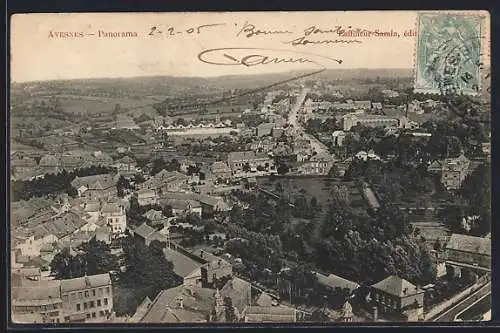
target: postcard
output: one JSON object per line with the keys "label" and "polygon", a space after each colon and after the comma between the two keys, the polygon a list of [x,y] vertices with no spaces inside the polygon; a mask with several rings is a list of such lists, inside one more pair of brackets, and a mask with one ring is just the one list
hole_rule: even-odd
{"label": "postcard", "polygon": [[490,17],[487,11],[329,11],[321,12],[38,13],[11,16],[10,157],[10,317],[12,324],[151,324],[174,325],[231,323],[237,325],[299,323],[447,322],[491,320],[491,172]]}

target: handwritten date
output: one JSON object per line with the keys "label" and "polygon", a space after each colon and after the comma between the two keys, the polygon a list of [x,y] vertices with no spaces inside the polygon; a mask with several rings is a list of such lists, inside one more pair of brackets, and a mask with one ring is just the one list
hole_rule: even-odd
{"label": "handwritten date", "polygon": [[185,34],[191,35],[196,34],[200,34],[205,30],[211,27],[220,26],[225,25],[225,23],[218,23],[214,24],[206,24],[188,28],[189,29],[179,29],[179,30],[171,26],[168,26],[164,31],[157,26],[152,26],[149,31],[148,35],[152,36],[156,35],[160,35],[164,34],[170,36],[180,35]]}

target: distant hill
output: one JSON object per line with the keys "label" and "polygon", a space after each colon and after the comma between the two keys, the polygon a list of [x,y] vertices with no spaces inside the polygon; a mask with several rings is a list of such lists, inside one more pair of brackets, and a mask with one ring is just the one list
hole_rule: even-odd
{"label": "distant hill", "polygon": [[[183,90],[191,88],[198,88],[202,87],[218,89],[248,89],[289,79],[299,75],[309,73],[308,71],[288,71],[290,72],[248,75],[232,75],[216,77],[183,77],[161,76],[123,78],[101,78],[45,81],[18,83],[12,83],[12,89],[22,89],[25,87],[45,89],[84,90],[112,89],[115,90],[147,91],[152,94],[162,92],[166,89]],[[383,78],[403,78],[412,76],[412,69],[336,69],[334,70],[328,70],[310,77],[309,79],[319,78],[328,80],[349,79],[373,79],[378,77]]]}

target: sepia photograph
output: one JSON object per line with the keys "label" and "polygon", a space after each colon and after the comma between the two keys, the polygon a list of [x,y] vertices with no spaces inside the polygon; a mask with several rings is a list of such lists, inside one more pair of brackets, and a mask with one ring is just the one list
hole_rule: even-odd
{"label": "sepia photograph", "polygon": [[335,324],[479,322],[491,320],[491,162],[490,17],[487,11],[301,11],[269,12],[30,13],[12,15],[10,25],[10,137],[9,304],[12,324],[89,324],[230,324],[243,327],[253,324]]}

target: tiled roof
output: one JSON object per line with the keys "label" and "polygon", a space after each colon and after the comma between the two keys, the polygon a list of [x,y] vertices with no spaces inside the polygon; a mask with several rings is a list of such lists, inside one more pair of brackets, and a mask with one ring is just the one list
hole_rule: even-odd
{"label": "tiled roof", "polygon": [[269,158],[269,156],[265,154],[261,154],[257,153],[254,151],[244,151],[240,152],[230,152],[228,155],[228,161],[229,163],[237,161],[244,161],[258,159]]}
{"label": "tiled roof", "polygon": [[35,238],[41,238],[50,234],[52,234],[57,237],[60,238],[72,233],[85,225],[87,222],[75,213],[70,211],[64,214],[46,222],[36,227],[33,232]]}
{"label": "tiled roof", "polygon": [[116,186],[116,178],[109,174],[101,174],[97,175],[82,177],[77,177],[73,180],[71,184],[74,188],[78,188],[84,186],[92,190],[100,190],[107,189],[111,187]]}
{"label": "tiled roof", "polygon": [[224,298],[226,297],[230,297],[232,301],[233,306],[238,309],[239,313],[243,311],[245,307],[249,305],[251,300],[251,284],[237,277],[233,277],[232,279],[226,282],[226,283],[220,291],[220,295]]}
{"label": "tiled roof", "polygon": [[39,305],[56,303],[61,302],[60,285],[60,281],[56,280],[43,280],[30,283],[25,283],[20,287],[12,287],[12,294],[13,304],[18,305]]}
{"label": "tiled roof", "polygon": [[202,266],[202,264],[197,262],[194,260],[176,251],[167,247],[163,251],[166,259],[174,264],[173,270],[175,274],[181,277],[186,277],[194,271]]}
{"label": "tiled roof", "polygon": [[107,286],[111,284],[111,279],[109,273],[93,275],[78,278],[63,280],[60,281],[61,287],[61,292],[63,293],[90,288],[95,288],[100,287]]}
{"label": "tiled roof", "polygon": [[315,273],[319,283],[334,289],[338,287],[342,289],[348,289],[351,291],[355,290],[355,289],[359,288],[359,284],[355,282],[348,280],[336,275],[332,274],[331,274],[327,276],[324,275],[319,273]]}
{"label": "tiled roof", "polygon": [[142,224],[134,230],[134,234],[136,234],[145,239],[155,233],[155,229],[154,229],[145,223]]}
{"label": "tiled roof", "polygon": [[269,307],[273,306],[274,300],[270,295],[263,291],[256,301],[256,305],[258,306],[265,307]]}
{"label": "tiled roof", "polygon": [[[123,208],[119,203],[113,202],[109,202],[111,203],[105,203],[102,208],[101,211],[103,213],[118,213],[122,212],[122,208]],[[124,209],[123,212],[124,214]]]}
{"label": "tiled roof", "polygon": [[392,295],[399,297],[404,297],[417,294],[422,292],[422,290],[417,288],[416,286],[404,279],[396,276],[389,276],[383,280],[371,286],[374,288],[385,292]]}
{"label": "tiled roof", "polygon": [[[215,290],[206,288],[192,288],[190,293],[183,285],[169,289],[160,292],[147,312],[140,322],[143,323],[178,323],[201,322],[206,321],[206,315],[210,314],[212,306],[215,300],[214,298]],[[178,306],[178,299],[182,297],[183,308]]]}
{"label": "tiled roof", "polygon": [[472,253],[475,253],[483,255],[491,256],[491,238],[480,237],[458,234],[452,234],[446,246],[446,250],[453,250]]}

